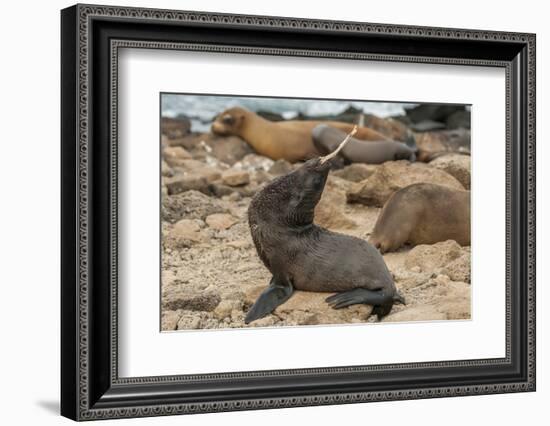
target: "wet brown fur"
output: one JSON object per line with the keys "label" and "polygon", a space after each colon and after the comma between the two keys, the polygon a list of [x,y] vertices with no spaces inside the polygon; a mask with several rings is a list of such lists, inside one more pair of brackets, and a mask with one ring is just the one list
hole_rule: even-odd
{"label": "wet brown fur", "polygon": [[394,193],[384,206],[379,216],[369,240],[376,247],[383,253],[396,250],[406,243],[414,245],[423,244],[431,244],[448,240],[455,240],[461,245],[470,245],[470,191],[453,189],[440,185],[425,183],[417,183],[404,188]]}
{"label": "wet brown fur", "polygon": [[[275,160],[282,159],[292,162],[303,161],[320,155],[313,142],[312,135],[313,128],[320,124],[326,124],[348,133],[353,129],[354,124],[334,121],[302,120],[293,120],[277,122],[272,122],[261,117],[255,113],[240,107],[234,107],[227,110],[218,115],[211,128],[214,133],[221,135],[235,135],[240,137],[250,144],[257,153]],[[372,129],[365,127],[359,127],[355,137],[362,140],[383,141],[390,140],[385,136]]]}
{"label": "wet brown fur", "polygon": [[330,167],[329,161],[320,165],[319,159],[311,159],[298,169],[291,173],[275,179],[253,198],[248,209],[249,224],[253,241],[261,260],[274,277],[291,282],[294,289],[319,292],[342,292],[360,288],[375,291],[381,291],[388,298],[384,306],[375,309],[380,316],[386,315],[390,310],[395,300],[400,300],[392,276],[379,252],[365,240],[327,230],[314,223],[314,210],[322,194]]}

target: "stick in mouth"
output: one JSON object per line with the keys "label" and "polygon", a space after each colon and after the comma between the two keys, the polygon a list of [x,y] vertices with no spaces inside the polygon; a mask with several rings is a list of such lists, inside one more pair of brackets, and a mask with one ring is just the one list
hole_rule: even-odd
{"label": "stick in mouth", "polygon": [[331,153],[325,156],[320,158],[320,164],[323,164],[328,161],[335,157],[343,148],[355,134],[357,131],[357,125],[355,125],[353,129],[351,131],[335,150]]}

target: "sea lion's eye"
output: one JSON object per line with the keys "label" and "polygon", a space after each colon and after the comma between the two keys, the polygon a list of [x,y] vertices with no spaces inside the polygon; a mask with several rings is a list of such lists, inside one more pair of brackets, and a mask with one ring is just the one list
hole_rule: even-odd
{"label": "sea lion's eye", "polygon": [[224,124],[231,125],[233,124],[235,120],[233,119],[235,118],[228,114],[227,114],[223,116],[222,117],[221,119]]}
{"label": "sea lion's eye", "polygon": [[315,174],[312,179],[312,182],[313,186],[318,187],[322,182],[322,177],[319,175]]}

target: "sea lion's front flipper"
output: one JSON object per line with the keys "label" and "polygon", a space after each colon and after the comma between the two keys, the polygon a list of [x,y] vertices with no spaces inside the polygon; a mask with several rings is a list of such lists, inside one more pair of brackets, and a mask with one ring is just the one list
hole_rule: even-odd
{"label": "sea lion's front flipper", "polygon": [[247,314],[245,320],[246,325],[251,322],[264,317],[274,311],[276,307],[280,305],[290,298],[294,290],[292,283],[287,279],[278,279],[272,277],[268,288],[262,292]]}
{"label": "sea lion's front flipper", "polygon": [[374,306],[373,314],[377,314],[379,319],[389,313],[394,301],[394,297],[383,290],[370,290],[362,288],[357,288],[349,291],[336,294],[327,298],[326,301],[332,308],[339,309],[356,304],[366,304]]}

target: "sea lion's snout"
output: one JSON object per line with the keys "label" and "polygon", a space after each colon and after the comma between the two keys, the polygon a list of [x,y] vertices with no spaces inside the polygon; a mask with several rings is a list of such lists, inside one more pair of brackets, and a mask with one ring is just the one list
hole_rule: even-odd
{"label": "sea lion's snout", "polygon": [[243,108],[238,107],[234,107],[223,111],[220,115],[216,116],[211,126],[211,131],[215,134],[223,136],[234,135],[238,135],[244,119],[246,112]]}

